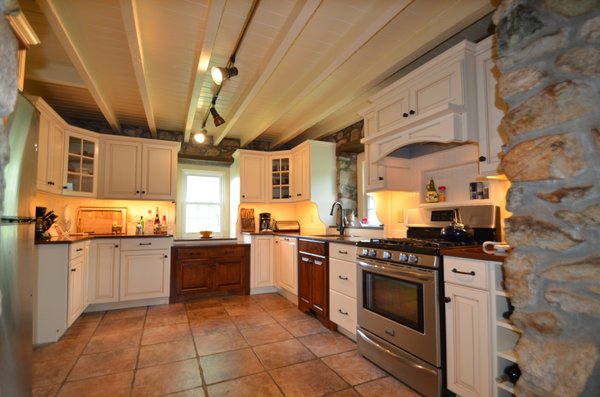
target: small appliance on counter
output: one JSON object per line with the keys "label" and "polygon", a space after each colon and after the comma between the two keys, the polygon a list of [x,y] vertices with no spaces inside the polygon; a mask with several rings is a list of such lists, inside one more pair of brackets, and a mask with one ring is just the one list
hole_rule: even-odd
{"label": "small appliance on counter", "polygon": [[296,233],[300,233],[300,226],[299,222],[294,220],[289,221],[283,220],[285,221],[274,221],[273,231],[277,232]]}
{"label": "small appliance on counter", "polygon": [[272,227],[271,223],[272,223],[271,217],[271,213],[260,213],[259,216],[259,231],[262,232],[270,232],[272,231]]}

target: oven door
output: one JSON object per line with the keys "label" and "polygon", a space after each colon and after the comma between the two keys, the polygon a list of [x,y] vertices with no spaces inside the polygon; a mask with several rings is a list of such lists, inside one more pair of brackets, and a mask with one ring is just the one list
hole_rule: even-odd
{"label": "oven door", "polygon": [[411,266],[391,264],[378,260],[358,258],[358,309],[357,318],[359,326],[402,349],[437,367],[442,366],[440,339],[438,297],[438,271]]}

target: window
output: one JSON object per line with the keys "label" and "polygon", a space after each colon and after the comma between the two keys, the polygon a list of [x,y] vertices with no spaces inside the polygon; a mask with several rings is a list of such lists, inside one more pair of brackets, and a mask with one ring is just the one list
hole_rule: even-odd
{"label": "window", "polygon": [[213,236],[228,236],[227,214],[228,210],[226,192],[226,172],[186,168],[182,168],[180,172],[180,191],[178,195],[178,209],[180,222],[178,222],[178,234],[184,237],[198,238],[198,232],[202,230],[209,230],[213,232]]}

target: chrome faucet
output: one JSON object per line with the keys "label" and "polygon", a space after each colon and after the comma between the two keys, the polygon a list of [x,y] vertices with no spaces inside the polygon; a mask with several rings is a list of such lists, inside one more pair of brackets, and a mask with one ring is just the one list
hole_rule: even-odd
{"label": "chrome faucet", "polygon": [[341,202],[337,201],[332,205],[332,207],[330,213],[331,217],[333,215],[337,205],[338,209],[339,218],[340,220],[338,224],[338,216],[336,216],[336,228],[340,233],[341,236],[343,236],[346,225],[345,224],[344,211]]}

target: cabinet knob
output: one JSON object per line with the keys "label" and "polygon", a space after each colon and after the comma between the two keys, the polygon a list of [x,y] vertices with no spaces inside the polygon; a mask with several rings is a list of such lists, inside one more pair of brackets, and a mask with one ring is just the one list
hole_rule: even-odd
{"label": "cabinet knob", "polygon": [[246,198],[246,195],[244,194],[242,194],[242,198]]}
{"label": "cabinet knob", "polygon": [[76,251],[77,252],[83,251],[83,248],[77,248]]}
{"label": "cabinet knob", "polygon": [[480,162],[483,162],[487,160],[488,159],[484,156],[480,156],[479,159]]}
{"label": "cabinet knob", "polygon": [[145,192],[146,191],[142,190],[142,194],[145,194]]}
{"label": "cabinet knob", "polygon": [[115,248],[119,248],[119,245],[115,244],[114,248],[115,246]]}
{"label": "cabinet knob", "polygon": [[378,177],[378,178],[380,181],[383,180],[383,177]]}
{"label": "cabinet knob", "polygon": [[63,189],[67,190],[65,189],[68,189],[68,186],[65,185],[64,184]]}
{"label": "cabinet knob", "polygon": [[403,115],[404,118],[407,118],[408,117],[408,113],[404,112]]}
{"label": "cabinet knob", "polygon": [[138,190],[136,190],[136,194],[140,194],[140,191]]}
{"label": "cabinet knob", "polygon": [[75,272],[76,270],[76,268],[71,268],[70,270],[71,272]]}
{"label": "cabinet knob", "polygon": [[164,258],[168,258],[168,255],[164,255]]}
{"label": "cabinet knob", "polygon": [[451,298],[449,297],[444,297],[444,302],[447,303],[451,302]]}
{"label": "cabinet knob", "polygon": [[301,193],[297,193],[297,196],[302,196],[302,194]]}
{"label": "cabinet knob", "polygon": [[410,110],[409,113],[409,115],[414,115],[416,113],[415,110]]}
{"label": "cabinet knob", "polygon": [[55,183],[51,181],[48,181],[47,184],[53,186],[55,185]]}

